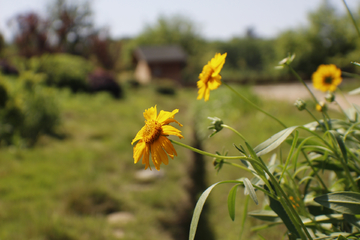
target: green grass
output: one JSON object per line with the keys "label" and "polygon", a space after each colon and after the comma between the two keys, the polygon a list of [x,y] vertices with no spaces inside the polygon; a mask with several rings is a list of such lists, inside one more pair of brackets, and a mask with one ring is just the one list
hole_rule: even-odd
{"label": "green grass", "polygon": [[[158,239],[167,240],[174,239],[173,234],[187,236],[179,227],[179,217],[186,206],[189,197],[186,189],[189,184],[188,172],[191,161],[191,154],[188,150],[175,146],[179,155],[166,166],[162,165],[163,177],[149,183],[137,181],[134,174],[145,166],[140,163],[133,165],[131,141],[143,125],[143,110],[157,104],[158,110],[171,111],[176,108],[180,110],[175,118],[185,126],[181,129],[185,138],[180,141],[188,144],[192,143],[193,120],[196,119],[196,129],[203,140],[204,148],[210,152],[227,150],[232,154],[237,154],[237,150],[231,145],[243,143],[233,133],[225,129],[211,139],[205,138],[210,132],[206,131],[206,127],[210,122],[206,116],[217,116],[225,119],[225,123],[238,129],[248,140],[251,145],[255,146],[283,128],[275,122],[270,120],[261,113],[253,110],[235,97],[224,87],[212,92],[208,102],[196,101],[196,89],[181,89],[173,96],[159,95],[153,87],[126,90],[124,100],[115,100],[106,94],[89,95],[85,94],[74,95],[65,90],[56,91],[62,114],[62,123],[57,131],[64,139],[42,136],[34,148],[24,149],[9,147],[0,149],[0,239],[14,240],[19,239],[40,240],[71,239],[116,239],[113,232],[124,232],[124,239]],[[214,190],[209,199],[209,219],[215,239],[237,239],[241,218],[244,195],[239,190],[236,220],[232,223],[227,212],[227,195],[231,186],[223,185]],[[242,87],[239,90],[290,126],[313,121],[303,112],[298,112],[292,103],[261,100],[252,94],[250,88]],[[212,165],[212,159],[206,157],[207,185],[221,180],[238,178],[245,176],[243,171],[226,166],[217,175]],[[133,214],[134,220],[125,223],[111,224],[107,222],[107,214],[112,211],[124,211]],[[258,239],[249,229],[259,223],[248,217],[243,239]],[[263,234],[269,239],[279,239],[285,231],[283,227],[280,232],[275,228]],[[250,209],[261,208],[252,203]]]}

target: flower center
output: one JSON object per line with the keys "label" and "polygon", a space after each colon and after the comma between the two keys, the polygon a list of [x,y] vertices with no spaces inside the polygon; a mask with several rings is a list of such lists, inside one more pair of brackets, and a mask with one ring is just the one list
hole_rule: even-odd
{"label": "flower center", "polygon": [[152,143],[158,139],[162,132],[162,125],[158,122],[154,120],[147,120],[145,125],[146,127],[144,133],[143,138],[146,143]]}
{"label": "flower center", "polygon": [[214,71],[210,66],[207,66],[205,69],[203,77],[205,79],[205,83],[207,83],[210,79]]}
{"label": "flower center", "polygon": [[327,84],[332,84],[333,78],[330,76],[326,76],[324,79],[324,83]]}

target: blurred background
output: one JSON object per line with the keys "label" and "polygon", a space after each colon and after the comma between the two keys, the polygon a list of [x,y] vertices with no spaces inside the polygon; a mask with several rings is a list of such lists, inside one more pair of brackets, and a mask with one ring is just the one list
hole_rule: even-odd
{"label": "blurred background", "polygon": [[[358,85],[353,74],[360,71],[351,61],[360,61],[360,45],[359,38],[342,1],[318,0],[295,1],[278,0],[269,2],[261,1],[183,1],[174,3],[162,0],[146,1],[109,1],[105,0],[81,1],[52,0],[12,1],[0,0],[0,239],[34,239],[57,240],[94,239],[187,239],[192,212],[199,195],[214,182],[246,176],[244,172],[224,166],[220,172],[215,171],[212,160],[177,147],[178,156],[160,170],[144,171],[142,164],[133,165],[131,141],[143,125],[143,111],[157,104],[158,110],[181,110],[175,117],[183,126],[184,142],[200,149],[238,154],[232,144],[240,144],[240,140],[225,130],[208,140],[208,116],[224,118],[225,122],[237,129],[255,146],[281,129],[221,87],[212,93],[209,102],[196,101],[197,94],[196,83],[203,66],[218,52],[227,52],[226,62],[221,73],[223,79],[251,100],[289,125],[302,124],[312,120],[293,108],[293,102],[265,97],[255,90],[257,86],[272,86],[295,83],[296,79],[287,71],[274,68],[280,60],[292,53],[297,54],[292,66],[307,81],[319,65],[333,63],[343,70],[344,81],[340,87],[347,91]],[[237,239],[243,211],[243,192],[239,191],[236,220],[231,222],[227,212],[227,194],[232,186],[225,186],[214,190],[203,212],[196,239]],[[247,218],[244,239],[258,239],[258,234],[265,234],[267,239],[279,239],[286,229],[281,226],[266,232],[254,232],[252,228],[260,224],[259,220]],[[347,1],[357,22],[360,23],[360,1]],[[262,207],[252,204],[250,210]]]}

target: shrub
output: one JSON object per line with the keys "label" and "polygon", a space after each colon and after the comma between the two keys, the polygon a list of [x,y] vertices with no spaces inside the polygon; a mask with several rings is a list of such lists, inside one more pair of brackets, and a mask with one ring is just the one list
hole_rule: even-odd
{"label": "shrub", "polygon": [[118,83],[116,81],[115,77],[110,73],[106,71],[101,69],[97,69],[89,75],[88,79],[89,87],[89,91],[92,92],[97,92],[104,91],[109,93],[115,98],[121,98],[123,95],[122,89]]}
{"label": "shrub", "polygon": [[62,87],[66,87],[70,88],[73,92],[82,91],[86,91],[88,88],[87,77],[93,68],[91,63],[85,59],[81,57],[67,54],[54,54],[50,55],[43,55],[38,58],[32,58],[30,64],[33,69],[34,70],[39,73],[44,73],[47,75],[45,83],[51,86]]}
{"label": "shrub", "polygon": [[8,81],[8,79],[0,75],[0,90],[1,94],[0,103],[0,143],[8,145],[13,144],[20,139],[20,142],[26,145],[33,145],[41,134],[46,133],[53,133],[55,128],[59,122],[60,116],[59,110],[54,97],[54,90],[38,84],[44,80],[45,75],[36,74],[29,72],[23,72],[17,80],[19,81]]}

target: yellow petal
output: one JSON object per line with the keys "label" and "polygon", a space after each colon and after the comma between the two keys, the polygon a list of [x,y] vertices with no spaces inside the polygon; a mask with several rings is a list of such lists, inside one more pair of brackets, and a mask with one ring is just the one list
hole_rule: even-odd
{"label": "yellow petal", "polygon": [[151,171],[150,163],[149,162],[150,148],[148,144],[146,144],[143,156],[142,164],[145,164],[145,169],[147,169],[149,167]]}
{"label": "yellow petal", "polygon": [[209,99],[210,93],[210,89],[208,88],[206,88],[204,95],[204,101],[208,101]]}
{"label": "yellow petal", "polygon": [[155,106],[150,108],[146,110],[145,109],[144,115],[143,113],[145,119],[148,120],[156,120],[157,114],[156,104]]}
{"label": "yellow petal", "polygon": [[204,86],[200,88],[199,87],[197,100],[199,100],[203,98],[206,90],[206,86]]}
{"label": "yellow petal", "polygon": [[175,114],[180,110],[176,109],[171,112],[161,110],[156,120],[160,123],[162,123],[168,119],[171,118],[173,118]]}
{"label": "yellow petal", "polygon": [[175,156],[173,155],[177,156],[177,153],[175,149],[170,141],[170,140],[163,136],[161,136],[162,140],[161,139],[162,148],[166,151],[168,155],[172,158]]}
{"label": "yellow petal", "polygon": [[133,151],[134,164],[135,163],[137,163],[143,156],[145,150],[146,144],[145,142],[141,141],[140,141],[134,146]]}
{"label": "yellow petal", "polygon": [[213,80],[208,82],[208,87],[210,90],[214,90],[218,88],[221,84],[221,76],[219,75],[217,76],[211,79]]}
{"label": "yellow petal", "polygon": [[178,136],[180,139],[184,137],[181,135],[181,131],[170,125],[166,125],[162,127],[163,131],[163,135],[171,135]]}
{"label": "yellow petal", "polygon": [[[156,169],[159,170],[160,170],[160,166],[161,164],[164,160],[167,161],[167,156],[165,152],[163,150],[159,141],[155,141],[152,145],[151,143],[151,152],[153,164],[154,164]],[[166,157],[166,159],[164,158]],[[165,157],[164,156],[165,154]]]}
{"label": "yellow petal", "polygon": [[132,141],[131,144],[132,144],[137,141],[141,139],[142,139],[143,135],[143,131],[145,130],[145,125],[144,128],[143,126],[141,130],[140,130]]}

